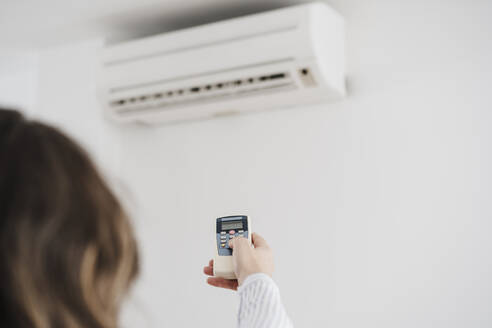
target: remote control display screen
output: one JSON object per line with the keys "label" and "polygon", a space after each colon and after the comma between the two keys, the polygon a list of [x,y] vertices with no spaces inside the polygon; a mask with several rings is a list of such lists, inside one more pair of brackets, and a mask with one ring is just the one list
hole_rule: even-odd
{"label": "remote control display screen", "polygon": [[243,229],[243,225],[242,221],[233,221],[229,222],[223,222],[222,225],[222,230],[239,229]]}

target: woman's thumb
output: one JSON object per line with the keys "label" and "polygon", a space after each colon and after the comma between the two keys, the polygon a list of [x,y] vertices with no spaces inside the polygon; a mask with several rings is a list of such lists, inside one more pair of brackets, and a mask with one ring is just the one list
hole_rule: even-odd
{"label": "woman's thumb", "polygon": [[229,247],[231,247],[233,249],[238,249],[238,250],[244,246],[245,245],[249,245],[249,240],[243,237],[234,237],[236,238],[232,238],[229,242]]}

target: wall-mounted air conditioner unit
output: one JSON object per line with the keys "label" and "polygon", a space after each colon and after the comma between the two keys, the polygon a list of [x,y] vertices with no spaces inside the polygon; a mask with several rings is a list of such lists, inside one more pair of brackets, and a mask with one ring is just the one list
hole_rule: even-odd
{"label": "wall-mounted air conditioner unit", "polygon": [[111,118],[124,122],[164,123],[204,118],[238,112],[246,112],[303,105],[312,103],[327,102],[339,99],[345,95],[344,67],[344,22],[340,15],[323,3],[312,3],[262,13],[200,26],[107,47],[102,52],[102,71],[98,89],[105,109]]}

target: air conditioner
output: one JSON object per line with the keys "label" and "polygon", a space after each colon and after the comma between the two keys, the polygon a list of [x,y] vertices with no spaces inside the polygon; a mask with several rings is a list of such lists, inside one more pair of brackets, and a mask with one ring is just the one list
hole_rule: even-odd
{"label": "air conditioner", "polygon": [[218,22],[106,47],[102,52],[101,74],[98,89],[105,111],[112,118],[121,122],[163,123],[199,119],[236,113],[297,106],[336,100],[345,96],[344,65],[344,22],[339,14],[323,3],[310,3]]}

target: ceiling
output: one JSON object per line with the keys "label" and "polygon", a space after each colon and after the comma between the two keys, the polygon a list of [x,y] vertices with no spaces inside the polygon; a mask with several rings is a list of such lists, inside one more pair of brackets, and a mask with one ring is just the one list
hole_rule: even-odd
{"label": "ceiling", "polygon": [[0,0],[0,54],[8,52],[26,51],[98,36],[105,36],[111,42],[140,37],[214,21],[282,7],[298,3],[307,2],[303,0],[102,0],[45,0],[41,1],[29,0]]}

